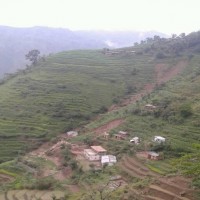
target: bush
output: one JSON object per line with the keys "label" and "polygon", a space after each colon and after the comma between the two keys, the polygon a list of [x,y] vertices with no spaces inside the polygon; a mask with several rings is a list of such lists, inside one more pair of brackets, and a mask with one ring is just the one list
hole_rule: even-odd
{"label": "bush", "polygon": [[104,113],[108,111],[108,108],[105,106],[101,106],[100,110],[99,108],[99,113]]}
{"label": "bush", "polygon": [[74,160],[72,160],[69,165],[70,165],[70,166],[72,170],[76,170],[78,167],[78,165],[76,161]]}
{"label": "bush", "polygon": [[53,186],[56,181],[54,179],[50,178],[45,178],[47,179],[43,178],[41,179],[39,179],[37,180],[35,186],[36,184],[36,189],[41,190],[45,190],[52,189]]}
{"label": "bush", "polygon": [[189,104],[185,104],[181,106],[180,109],[180,113],[183,118],[186,118],[192,115],[192,109],[190,105]]}
{"label": "bush", "polygon": [[156,55],[157,60],[158,59],[162,59],[166,57],[164,53],[162,52],[158,52]]}

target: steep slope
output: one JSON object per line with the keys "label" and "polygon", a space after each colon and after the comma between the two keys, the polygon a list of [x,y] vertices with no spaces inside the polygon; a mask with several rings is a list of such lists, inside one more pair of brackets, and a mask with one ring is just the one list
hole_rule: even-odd
{"label": "steep slope", "polygon": [[[77,187],[84,187],[88,189],[107,178],[118,175],[122,176],[126,186],[116,191],[116,195],[121,195],[125,199],[133,199],[129,195],[139,194],[144,199],[164,199],[168,200],[177,199],[191,200],[198,199],[197,193],[199,186],[199,112],[199,82],[200,56],[196,49],[199,44],[195,44],[195,49],[186,48],[179,52],[179,56],[170,52],[166,53],[165,58],[157,58],[157,52],[160,51],[159,47],[167,43],[174,43],[173,38],[168,41],[155,41],[157,46],[154,52],[145,50],[148,43],[139,46],[115,50],[65,52],[49,57],[37,65],[10,77],[2,83],[0,89],[2,93],[1,136],[4,146],[1,150],[4,161],[20,154],[24,144],[15,144],[14,139],[28,144],[54,136],[57,132],[71,128],[80,128],[80,136],[66,139],[65,133],[58,137],[58,141],[54,143],[49,142],[49,148],[46,144],[37,150],[32,152],[36,157],[44,153],[46,149],[56,147],[60,153],[62,140],[76,147],[72,150],[73,158],[77,154],[82,154],[85,144],[92,145],[101,145],[108,150],[109,154],[117,155],[118,164],[112,168],[106,168],[95,174],[93,170],[84,172],[74,171],[77,177],[72,175],[71,181],[78,180]],[[150,149],[161,154],[164,160],[157,161],[147,159],[146,154]],[[43,157],[43,162],[52,161],[56,164],[60,155],[56,153],[51,155]],[[166,137],[166,142],[162,144],[155,143],[151,140],[156,134]],[[114,135],[120,130],[126,131],[130,134],[123,140],[118,140]],[[128,141],[137,135],[141,140],[140,145],[134,145]],[[190,179],[185,179],[179,175],[184,172],[194,178],[193,185],[190,184]],[[146,109],[145,104],[155,104],[155,109],[150,110]],[[108,138],[103,137],[105,131],[109,133]],[[85,123],[88,119],[92,119],[86,126]],[[108,107],[110,112],[104,112]],[[59,167],[63,164],[60,159]],[[14,143],[8,145],[9,140]],[[171,49],[170,45],[164,47]],[[19,132],[13,132],[17,128]],[[116,105],[110,107],[112,103]]]}
{"label": "steep slope", "polygon": [[[133,55],[122,56],[120,55],[115,57],[105,55],[100,51],[75,51],[73,52],[65,52],[50,56],[45,61],[41,61],[38,65],[21,71],[6,78],[1,82],[0,89],[0,93],[1,97],[0,102],[1,108],[0,113],[1,161],[7,160],[13,158],[23,150],[30,149],[43,140],[64,131],[80,126],[95,115],[106,111],[109,106],[114,102],[116,102],[126,94],[133,93],[140,89],[148,82],[154,81],[154,66],[153,62],[147,63],[148,56],[137,57]],[[137,76],[132,72],[137,70]],[[6,146],[9,148],[4,148]]]}

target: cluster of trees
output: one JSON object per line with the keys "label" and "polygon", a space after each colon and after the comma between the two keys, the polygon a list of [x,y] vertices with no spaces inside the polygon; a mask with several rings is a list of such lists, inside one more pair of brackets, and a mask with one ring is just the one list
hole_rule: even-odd
{"label": "cluster of trees", "polygon": [[[200,53],[200,31],[196,32],[193,32],[188,35],[184,34],[186,33],[181,33],[180,35],[172,34],[172,37],[170,38],[160,38],[162,37],[156,35],[152,38],[147,38],[146,40],[142,40],[140,43],[143,47],[143,53],[153,53],[157,52],[155,55],[156,58],[161,59],[162,59],[169,56],[179,56],[186,51],[189,50],[189,52],[196,53]],[[133,45],[137,47],[139,44],[137,43],[136,43]]]}
{"label": "cluster of trees", "polygon": [[34,49],[30,51],[29,50],[28,54],[25,55],[25,58],[30,61],[32,65],[36,65],[38,61],[40,53],[40,51],[36,49]]}

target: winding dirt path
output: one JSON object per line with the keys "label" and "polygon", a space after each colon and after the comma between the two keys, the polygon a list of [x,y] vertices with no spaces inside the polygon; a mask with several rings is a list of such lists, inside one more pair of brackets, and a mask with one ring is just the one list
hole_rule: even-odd
{"label": "winding dirt path", "polygon": [[171,67],[170,67],[166,64],[158,64],[155,66],[155,70],[157,83],[159,85],[163,83],[165,83],[176,76],[187,66],[188,62],[185,60],[181,60],[183,61],[180,61],[175,65]]}
{"label": "winding dirt path", "polygon": [[[176,76],[186,67],[188,63],[186,60],[181,60],[183,61],[179,61],[176,65],[170,67],[169,65],[163,63],[157,64],[155,66],[155,82],[153,83],[146,84],[142,90],[135,94],[130,96],[128,99],[124,99],[120,104],[121,105],[113,104],[108,110],[108,112],[116,111],[123,107],[124,107],[130,104],[135,103],[140,100],[145,96],[151,93],[152,93],[155,88],[156,87],[170,80]],[[113,129],[119,126],[124,123],[124,120],[122,119],[118,119],[111,121],[93,130],[96,134],[103,134],[104,132],[108,132]],[[99,118],[95,119],[98,120],[98,119]]]}
{"label": "winding dirt path", "polygon": [[108,132],[113,129],[119,126],[124,123],[125,120],[123,119],[118,119],[111,121],[106,124],[99,127],[93,130],[96,134],[101,134],[105,132]]}
{"label": "winding dirt path", "polygon": [[142,90],[135,94],[130,96],[128,99],[124,99],[120,104],[120,105],[115,104],[111,106],[108,110],[109,112],[118,110],[120,108],[136,102],[142,99],[142,97],[147,95],[151,93],[155,88],[155,87],[167,82],[176,76],[181,72],[182,72],[185,67],[186,67],[188,63],[187,60],[181,60],[175,65],[171,67],[168,65],[164,63],[160,63],[155,65],[155,82],[153,83],[146,84]]}

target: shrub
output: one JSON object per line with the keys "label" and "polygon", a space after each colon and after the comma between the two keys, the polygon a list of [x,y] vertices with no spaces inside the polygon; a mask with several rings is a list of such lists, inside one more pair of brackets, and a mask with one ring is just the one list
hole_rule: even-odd
{"label": "shrub", "polygon": [[76,161],[74,160],[72,160],[69,165],[70,165],[70,166],[72,170],[76,170],[78,167],[78,165]]}
{"label": "shrub", "polygon": [[101,106],[100,110],[99,108],[99,113],[104,113],[108,111],[108,108],[105,106]]}
{"label": "shrub", "polygon": [[158,59],[162,59],[166,57],[164,53],[162,52],[158,52],[156,55],[157,60]]}
{"label": "shrub", "polygon": [[44,179],[38,179],[36,182],[36,189],[41,190],[47,190],[52,188],[55,182],[55,180],[51,178],[45,178],[47,179],[42,178]]}
{"label": "shrub", "polygon": [[187,104],[185,104],[181,106],[180,109],[180,113],[182,117],[186,118],[192,115],[192,110],[191,105]]}

